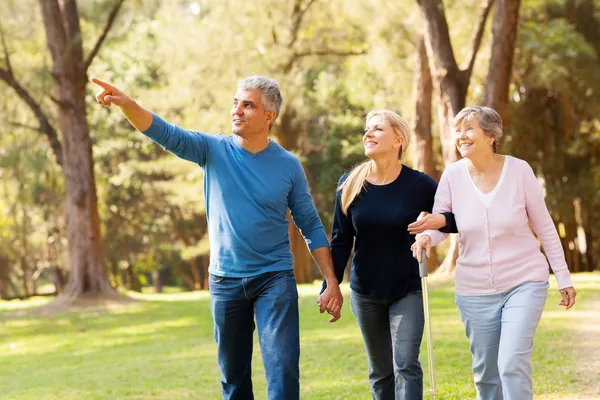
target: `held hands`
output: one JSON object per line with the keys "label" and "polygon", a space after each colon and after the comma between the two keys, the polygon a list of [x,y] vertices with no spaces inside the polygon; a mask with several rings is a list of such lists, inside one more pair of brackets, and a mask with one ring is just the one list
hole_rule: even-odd
{"label": "held hands", "polygon": [[423,232],[427,230],[436,230],[445,227],[447,223],[446,218],[443,214],[429,214],[408,225],[408,230],[410,234],[415,235]]}
{"label": "held hands", "polygon": [[117,88],[111,85],[96,78],[91,78],[92,82],[101,87],[103,89],[96,94],[97,102],[103,106],[109,107],[113,104],[120,106],[124,105],[132,99],[130,98]]}
{"label": "held hands", "polygon": [[427,259],[431,258],[431,239],[429,235],[424,235],[418,237],[411,247],[412,252],[414,257],[420,262],[422,261],[422,249],[425,248],[426,252]]}
{"label": "held hands", "polygon": [[341,310],[343,303],[343,297],[339,286],[336,282],[335,284],[328,284],[326,290],[318,297],[317,302],[321,314],[326,311],[332,316],[328,321],[332,323],[341,318]]}
{"label": "held hands", "polygon": [[571,308],[575,303],[576,293],[575,288],[571,286],[560,290],[560,291],[562,298],[561,302],[558,304],[561,306],[565,306],[567,310]]}

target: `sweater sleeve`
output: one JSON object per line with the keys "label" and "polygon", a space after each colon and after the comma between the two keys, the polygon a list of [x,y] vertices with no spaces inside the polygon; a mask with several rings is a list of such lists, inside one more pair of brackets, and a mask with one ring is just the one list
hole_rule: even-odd
{"label": "sweater sleeve", "polygon": [[196,132],[186,130],[176,125],[168,123],[156,114],[152,114],[152,125],[146,130],[141,132],[155,142],[159,144],[168,151],[183,159],[194,162],[203,167],[206,165],[206,160],[208,152],[209,142],[216,139],[212,135]]}
{"label": "sweater sleeve", "polygon": [[[438,185],[429,175],[423,174],[424,178],[425,178],[424,182],[426,194],[424,211],[431,213],[433,212],[435,197],[437,191]],[[439,229],[440,232],[447,233],[458,233],[455,219],[454,214],[450,211],[446,212],[442,212],[446,220],[446,226]]]}
{"label": "sweater sleeve", "polygon": [[449,234],[450,233],[458,233],[458,231],[454,214],[455,213],[449,212],[440,213],[445,216],[446,222],[446,226],[439,229],[437,229],[441,232]]}
{"label": "sweater sleeve", "polygon": [[[432,213],[452,213],[451,188],[448,180],[447,171],[444,171],[441,177],[435,196]],[[418,237],[425,235],[430,236],[432,247],[440,243],[448,237],[448,233],[445,233],[438,230],[428,230],[416,236]],[[456,228],[456,224],[454,220],[454,228]]]}
{"label": "sweater sleeve", "polygon": [[[345,270],[347,264],[354,244],[355,232],[350,215],[344,214],[341,202],[341,191],[337,189],[333,218],[332,235],[330,245],[334,269],[338,283],[342,282]],[[338,189],[347,176],[343,175],[338,182]],[[322,290],[323,292],[327,286],[324,280]]]}
{"label": "sweater sleeve", "polygon": [[319,248],[328,246],[328,240],[321,220],[315,207],[311,196],[309,190],[307,179],[303,168],[299,160],[295,159],[295,169],[293,178],[293,185],[288,198],[288,205],[294,222],[300,230],[303,237],[308,247],[311,252]]}
{"label": "sweater sleeve", "polygon": [[538,237],[542,245],[550,265],[558,284],[559,289],[573,286],[562,246],[555,226],[546,206],[543,190],[531,167],[527,162],[523,161],[523,171],[524,187],[526,199],[526,209],[530,224]]}

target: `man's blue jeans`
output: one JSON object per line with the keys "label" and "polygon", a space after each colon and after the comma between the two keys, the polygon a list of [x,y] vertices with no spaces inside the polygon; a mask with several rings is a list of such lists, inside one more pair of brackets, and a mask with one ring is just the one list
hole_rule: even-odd
{"label": "man's blue jeans", "polygon": [[423,374],[419,359],[419,353],[424,327],[424,315],[421,291],[410,293],[399,299],[391,300],[374,298],[353,292],[351,296],[351,309],[357,321],[363,337],[368,360],[370,384],[374,400],[421,400],[423,396]]}
{"label": "man's blue jeans", "polygon": [[265,273],[247,278],[228,278],[210,275],[209,282],[215,338],[218,346],[218,362],[222,375],[221,381],[224,400],[254,400],[252,389],[251,367],[253,344],[254,319],[256,315],[256,322],[266,376],[268,396],[268,400],[299,400],[299,326],[298,295],[295,278],[292,270]]}

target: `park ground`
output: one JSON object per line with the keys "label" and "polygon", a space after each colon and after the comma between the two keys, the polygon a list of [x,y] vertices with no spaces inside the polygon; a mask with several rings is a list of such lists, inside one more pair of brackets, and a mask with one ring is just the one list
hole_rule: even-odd
{"label": "park ground", "polygon": [[[147,400],[186,399],[214,400],[220,398],[219,373],[216,362],[216,347],[213,339],[208,292],[128,294],[138,300],[132,304],[78,309],[56,315],[43,315],[35,311],[49,300],[45,298],[0,303],[0,400],[101,399]],[[558,306],[559,294],[553,281],[535,341],[533,360],[534,399],[583,400],[600,399],[600,274],[574,274],[578,302],[571,311]],[[320,284],[299,286],[301,321],[301,398],[311,400],[335,400],[369,399],[366,358],[360,334],[346,302],[341,320],[333,324],[327,323],[327,317],[318,313],[315,302]],[[438,399],[475,399],[468,345],[454,302],[451,282],[430,282],[430,290]],[[266,385],[257,340],[253,369],[256,399],[266,399]],[[428,385],[426,347],[422,347],[422,356],[427,394]],[[349,299],[349,288],[344,286],[345,298]]]}

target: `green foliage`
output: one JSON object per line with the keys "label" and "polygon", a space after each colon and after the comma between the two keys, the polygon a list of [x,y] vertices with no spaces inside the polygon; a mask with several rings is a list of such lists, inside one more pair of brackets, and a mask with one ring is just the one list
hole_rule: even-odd
{"label": "green foliage", "polygon": [[563,237],[573,245],[582,246],[581,239],[576,239],[578,229],[584,229],[587,241],[581,254],[587,254],[584,264],[590,269],[594,268],[600,247],[597,224],[593,223],[600,215],[600,202],[597,195],[600,191],[600,171],[598,167],[600,158],[600,99],[597,95],[600,85],[600,33],[597,29],[600,19],[595,19],[592,2],[556,1],[546,4],[529,1],[520,22],[519,41],[514,68],[514,83],[509,126],[505,143],[508,151],[529,161],[544,179],[547,196],[546,200],[557,223],[562,225]]}
{"label": "green foliage", "polygon": [[364,151],[362,143],[362,138],[364,127],[364,108],[350,101],[352,88],[348,88],[343,78],[332,71],[325,70],[320,72],[313,72],[314,81],[307,83],[307,95],[310,100],[312,117],[305,155],[305,166],[311,171],[319,171],[318,179],[313,176],[311,188],[316,206],[320,213],[325,226],[330,227],[332,222],[332,213],[338,181],[343,172],[348,172],[356,164],[364,159]]}

